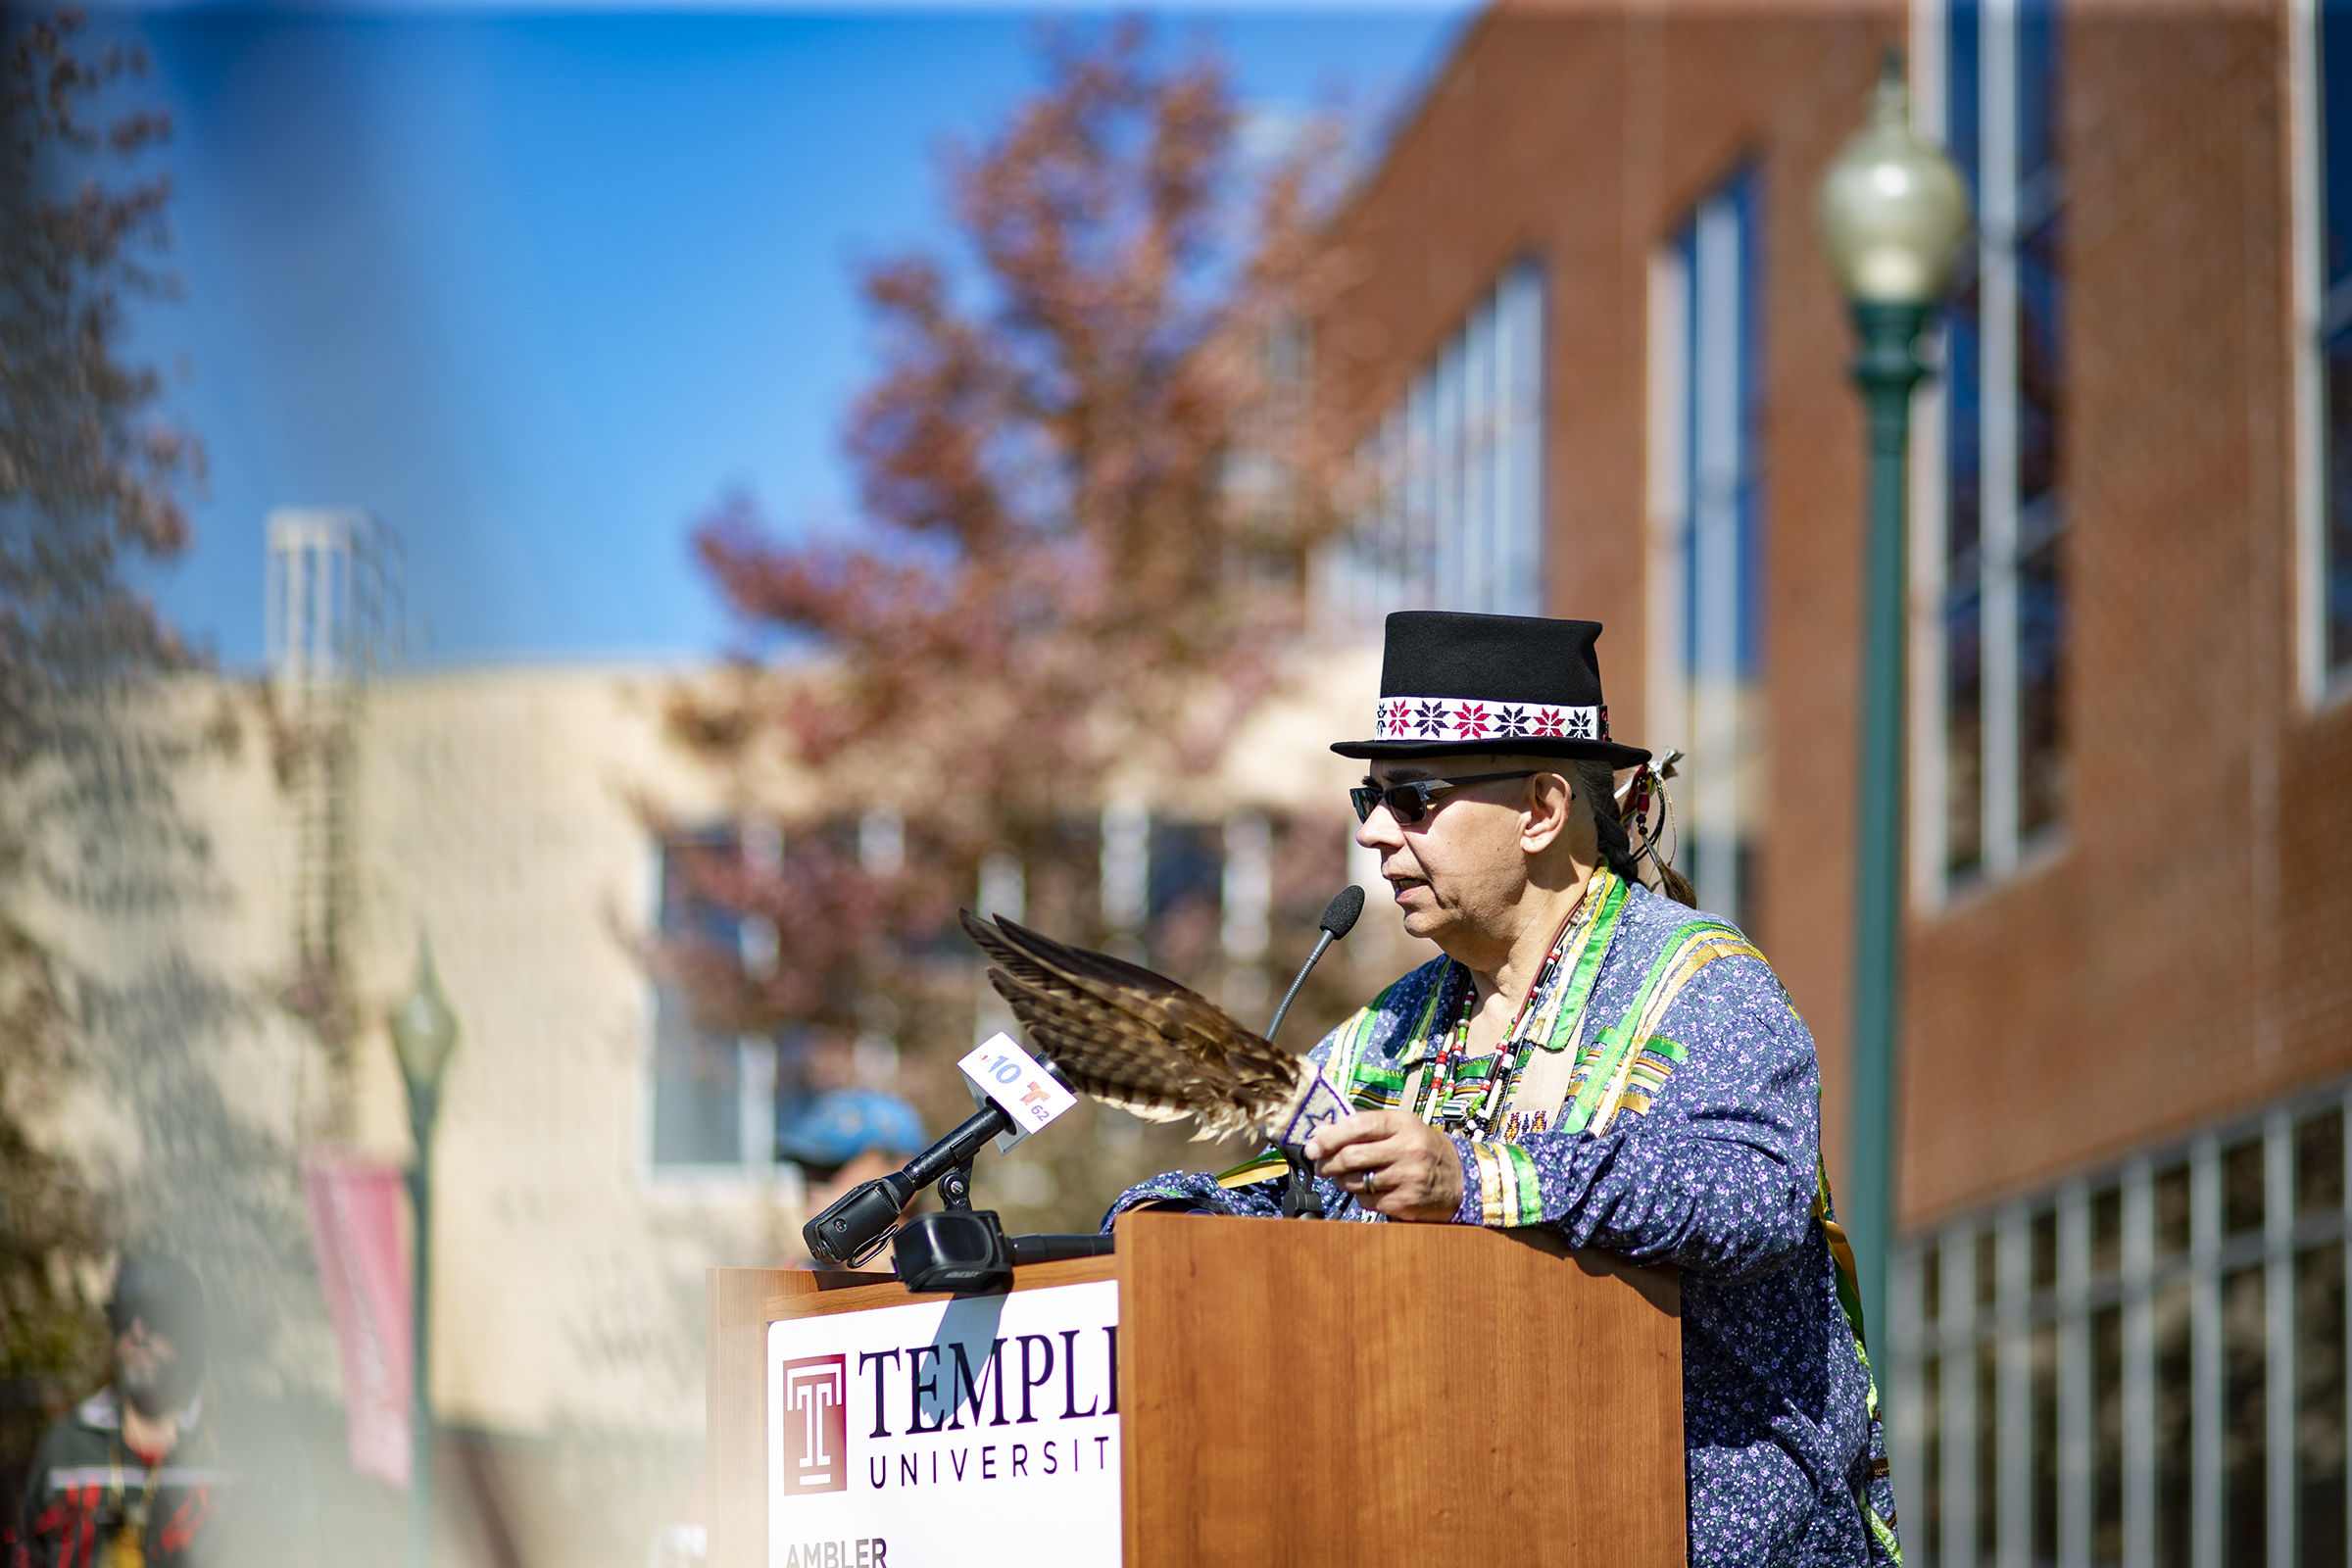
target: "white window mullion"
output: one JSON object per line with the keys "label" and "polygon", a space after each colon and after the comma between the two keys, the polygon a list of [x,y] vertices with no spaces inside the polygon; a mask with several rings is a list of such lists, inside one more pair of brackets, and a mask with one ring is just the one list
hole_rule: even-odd
{"label": "white window mullion", "polygon": [[1650,258],[1648,293],[1647,466],[1647,570],[1645,587],[1647,693],[1646,743],[1660,757],[1670,748],[1690,749],[1685,584],[1690,567],[1687,542],[1689,440],[1690,270],[1679,246],[1663,246]]}
{"label": "white window mullion", "polygon": [[1367,627],[1379,624],[1381,570],[1394,497],[1390,483],[1388,433],[1391,421],[1384,418],[1364,444],[1361,456],[1365,515],[1347,535],[1346,564],[1339,578],[1339,602],[1344,608],[1338,621],[1346,636],[1361,636]]}
{"label": "white window mullion", "polygon": [[2152,1283],[2153,1250],[2153,1195],[2150,1165],[2145,1159],[2133,1161],[2125,1171],[2123,1186],[2124,1384],[2123,1388],[2124,1517],[2124,1561],[2134,1565],[2153,1562],[2155,1542],[2154,1341]]}
{"label": "white window mullion", "polygon": [[[1150,834],[1151,818],[1148,807],[1132,798],[1107,801],[1101,810],[1099,836],[1099,907],[1102,924],[1115,940],[1136,938],[1142,934],[1149,915]],[[1006,854],[1009,869],[996,862],[983,862],[982,916],[1004,911],[990,906],[1011,901],[1010,918],[1021,919],[1021,895],[1014,891],[1018,862]]]}
{"label": "white window mullion", "polygon": [[1533,615],[1546,612],[1544,504],[1544,392],[1547,350],[1545,297],[1542,274],[1531,262],[1512,272],[1506,286],[1513,303],[1511,340],[1514,346],[1515,374],[1511,384],[1513,423],[1509,462],[1513,493],[1511,576],[1514,611]]}
{"label": "white window mullion", "polygon": [[[738,1151],[747,1175],[758,1181],[771,1177],[776,1170],[778,1053],[775,1039],[747,1034],[738,1041]],[[775,818],[755,812],[737,823],[739,855],[747,866],[769,875],[781,871],[783,860],[783,829]],[[779,940],[773,921],[762,915],[746,914],[738,920],[737,952],[749,974],[763,977],[774,974],[779,958]],[[861,819],[861,839],[866,825]]]}
{"label": "white window mullion", "polygon": [[737,1049],[739,1157],[747,1175],[763,1179],[775,1167],[776,1136],[775,1116],[777,1070],[777,1047],[772,1039],[747,1035],[738,1038]]}
{"label": "white window mullion", "polygon": [[1416,604],[1430,607],[1443,606],[1449,576],[1447,533],[1450,512],[1446,481],[1447,468],[1446,387],[1442,358],[1423,373],[1417,390],[1422,400],[1413,457],[1418,504],[1414,524],[1418,535]]}
{"label": "white window mullion", "polygon": [[1406,446],[1403,460],[1407,481],[1406,536],[1410,544],[1405,556],[1404,608],[1427,608],[1435,602],[1438,565],[1438,475],[1442,457],[1438,436],[1436,375],[1426,372],[1417,377],[1408,395]]}
{"label": "white window mullion", "polygon": [[1913,1542],[1922,1560],[1932,1556],[1934,1544],[1921,1542],[1916,1533],[1924,1523],[1922,1496],[1925,1446],[1923,1360],[1938,1348],[1926,1331],[1923,1255],[1931,1242],[1897,1248],[1889,1277],[1890,1321],[1884,1330],[1868,1324],[1878,1336],[1878,1353],[1874,1356],[1886,1422],[1886,1440],[1901,1538]]}
{"label": "white window mullion", "polygon": [[1329,591],[1330,631],[1339,638],[1352,640],[1361,636],[1366,627],[1375,623],[1375,571],[1386,516],[1385,453],[1382,443],[1383,424],[1357,448],[1355,480],[1362,486],[1360,514],[1323,555],[1329,564],[1325,577]]}
{"label": "white window mullion", "polygon": [[2020,752],[2018,716],[2018,610],[2015,574],[2019,474],[2019,376],[2017,235],[2018,0],[1986,0],[1981,16],[1981,236],[1980,253],[1982,665],[1984,859],[1988,875],[2002,876],[2016,865]]}
{"label": "white window mullion", "polygon": [[2031,1218],[2025,1206],[2015,1203],[2001,1213],[1997,1229],[1998,1409],[1996,1414],[1998,1523],[1997,1560],[2002,1568],[2028,1568],[2031,1556],[2033,1470],[2031,1284]]}
{"label": "white window mullion", "polygon": [[2058,1396],[2058,1561],[2066,1568],[2089,1568],[2092,1540],[2091,1476],[2092,1425],[2089,1332],[2086,1300],[2089,1272],[2089,1206],[2086,1188],[2079,1181],[2061,1190],[2058,1204],[2058,1274],[2059,1345]]}
{"label": "white window mullion", "polygon": [[1490,604],[1496,612],[1523,613],[1516,558],[1519,549],[1520,517],[1515,467],[1517,449],[1523,437],[1518,417],[1517,389],[1520,363],[1528,346],[1517,339],[1519,311],[1512,283],[1508,276],[1496,289],[1494,309],[1494,345],[1492,366],[1492,416],[1487,463],[1493,509],[1490,554]]}
{"label": "white window mullion", "polygon": [[1257,811],[1245,809],[1228,814],[1223,828],[1224,852],[1221,881],[1221,947],[1228,963],[1254,968],[1262,962],[1268,947],[1272,886],[1271,832],[1266,817]]}
{"label": "white window mullion", "polygon": [[[1910,762],[1909,859],[1912,904],[1922,911],[1938,907],[1943,896],[1947,848],[1943,710],[1945,653],[1942,631],[1947,525],[1947,396],[1943,375],[1935,373],[1914,392],[1909,471],[1908,750]],[[1911,99],[1914,129],[1936,146],[1946,145],[1948,118],[1945,112],[1947,10],[1940,0],[1924,0],[1911,8]],[[1948,331],[1939,324],[1934,332],[1930,361],[1939,368],[1947,364]]]}
{"label": "white window mullion", "polygon": [[1413,423],[1404,408],[1398,408],[1385,420],[1383,435],[1383,522],[1378,564],[1375,630],[1388,612],[1411,607],[1417,544],[1413,518],[1415,466],[1412,460]]}
{"label": "white window mullion", "polygon": [[1974,1227],[1961,1225],[1943,1234],[1942,1307],[1944,1361],[1942,1379],[1942,1539],[1936,1561],[1951,1568],[1974,1568],[1982,1550],[1992,1544],[1976,1542],[1976,1449],[1977,1446],[1976,1368],[1978,1316],[1975,1275],[1976,1245]]}
{"label": "white window mullion", "polygon": [[[2342,1193],[2347,1208],[2352,1210],[2352,1096],[2348,1096],[2341,1106],[2345,1130],[2341,1140],[2346,1168]],[[2352,1370],[2352,1308],[2342,1314],[2342,1365]],[[2343,1488],[2346,1516],[2346,1539],[2352,1542],[2352,1484]],[[2345,1479],[2352,1483],[2352,1444],[2346,1444],[2339,1464],[2345,1466]],[[2348,1236],[2345,1266],[2352,1269],[2352,1236]],[[2346,1416],[2352,1419],[2352,1390],[2347,1390]]]}
{"label": "white window mullion", "polygon": [[2295,1386],[2292,1212],[2294,1159],[2292,1115],[2281,1109],[2267,1118],[2264,1137],[2265,1196],[2265,1424],[2266,1428],[2267,1555],[2269,1568],[2294,1568],[2296,1520],[2294,1392]]}
{"label": "white window mullion", "polygon": [[1944,715],[1946,674],[1943,604],[1947,588],[1944,541],[1947,519],[1944,470],[1947,458],[1945,392],[1939,378],[1923,386],[1914,399],[1914,456],[1910,473],[1910,600],[1909,633],[1910,876],[1912,905],[1923,911],[1937,908],[1943,899],[1948,849]]}
{"label": "white window mullion", "polygon": [[1735,916],[1740,907],[1738,878],[1739,803],[1738,799],[1739,709],[1740,404],[1740,284],[1742,261],[1738,210],[1732,201],[1719,195],[1700,206],[1695,224],[1693,251],[1693,564],[1696,571],[1691,806],[1700,907]]}
{"label": "white window mullion", "polygon": [[2220,1169],[2216,1140],[2207,1135],[2193,1145],[2190,1169],[2191,1214],[2191,1568],[2222,1568],[2223,1398],[2222,1329],[2217,1256],[2220,1240]]}
{"label": "white window mullion", "polygon": [[2326,646],[2325,517],[2328,462],[2322,345],[2319,338],[2322,309],[2321,233],[2324,218],[2322,209],[2317,16],[2316,0],[2288,0],[2286,85],[2290,212],[2288,345],[2295,459],[2291,478],[2294,507],[2294,646],[2296,682],[2305,705],[2320,704],[2327,689]]}
{"label": "white window mullion", "polygon": [[[975,910],[983,919],[998,915],[1016,921],[1025,918],[1026,882],[1024,866],[1019,857],[1008,848],[999,847],[984,854],[976,874]],[[973,1031],[975,1046],[1001,1031],[1011,1032],[1018,1027],[1008,1006],[991,986],[977,987]],[[1105,806],[1102,820],[1103,902],[1105,924],[1110,924],[1114,897],[1112,858],[1118,852],[1111,839],[1123,817],[1113,817],[1123,808]],[[1140,960],[1143,951],[1133,937],[1121,935],[1108,945]]]}
{"label": "white window mullion", "polygon": [[1444,608],[1461,608],[1463,551],[1460,475],[1462,362],[1460,339],[1455,340],[1441,354],[1434,374],[1431,470],[1434,554],[1433,603]]}
{"label": "white window mullion", "polygon": [[1460,579],[1453,603],[1463,610],[1490,613],[1497,608],[1492,598],[1491,554],[1494,533],[1494,492],[1490,483],[1494,405],[1493,390],[1494,303],[1491,299],[1472,311],[1464,334],[1457,383],[1457,467],[1461,500],[1456,531],[1461,555]]}

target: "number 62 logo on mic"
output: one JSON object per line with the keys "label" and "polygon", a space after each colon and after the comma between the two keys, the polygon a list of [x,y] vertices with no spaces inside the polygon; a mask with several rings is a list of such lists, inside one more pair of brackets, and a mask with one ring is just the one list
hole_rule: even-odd
{"label": "number 62 logo on mic", "polygon": [[1051,1123],[1075,1103],[1075,1097],[1008,1035],[999,1031],[958,1061],[958,1067],[972,1087],[975,1099],[996,1102],[1012,1122],[1016,1132],[997,1139],[998,1150],[1004,1151]]}

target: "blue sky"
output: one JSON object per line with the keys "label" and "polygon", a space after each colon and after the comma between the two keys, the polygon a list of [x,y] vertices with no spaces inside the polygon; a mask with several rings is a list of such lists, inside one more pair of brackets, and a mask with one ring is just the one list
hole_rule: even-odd
{"label": "blue sky", "polygon": [[[948,238],[935,158],[946,137],[982,135],[1036,84],[1035,15],[995,13],[493,14],[445,9],[365,14],[193,9],[109,16],[102,25],[143,34],[158,70],[153,89],[174,113],[175,259],[187,296],[140,317],[137,347],[173,374],[172,401],[208,444],[212,474],[194,509],[196,547],[153,581],[164,610],[231,668],[261,661],[264,514],[276,505],[359,505],[395,526],[405,546],[413,661],[692,659],[725,647],[730,627],[685,553],[690,524],[723,495],[744,490],[791,526],[855,526],[838,442],[848,402],[874,367],[852,280],[858,261]],[[1247,110],[1272,123],[1340,95],[1369,117],[1409,101],[1466,13],[1460,6],[1174,14],[1159,23],[1168,43],[1205,36],[1227,57]]]}

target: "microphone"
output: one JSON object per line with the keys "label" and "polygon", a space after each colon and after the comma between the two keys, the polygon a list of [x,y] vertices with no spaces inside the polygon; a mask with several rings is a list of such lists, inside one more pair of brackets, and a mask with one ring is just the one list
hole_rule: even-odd
{"label": "microphone", "polygon": [[[900,1230],[903,1211],[921,1190],[937,1182],[950,1214],[921,1216],[922,1237],[907,1237],[931,1266],[914,1271],[935,1279],[949,1278],[948,1262],[993,1277],[1001,1249],[978,1242],[969,1232],[968,1167],[979,1151],[994,1137],[1018,1130],[1008,1115],[993,1102],[898,1170],[859,1185],[803,1226],[804,1245],[816,1261],[839,1267],[856,1267],[874,1255]],[[1361,888],[1350,885],[1330,901],[1319,922],[1321,935],[1276,1010],[1265,1037],[1271,1041],[1309,973],[1332,943],[1346,936],[1359,917],[1366,899]],[[1005,1266],[1037,1257],[1084,1255],[1065,1250],[1077,1244],[1069,1238],[1013,1238]],[[1320,1201],[1298,1163],[1294,1162],[1285,1211],[1322,1216]],[[949,1228],[956,1231],[950,1252],[973,1251],[973,1257],[930,1257]],[[1294,1211],[1294,1198],[1303,1205]]]}
{"label": "microphone", "polygon": [[1331,900],[1319,921],[1320,935],[1316,944],[1294,979],[1272,1017],[1265,1036],[1269,1042],[1274,1038],[1309,973],[1334,942],[1346,937],[1359,918],[1365,903],[1365,895],[1361,887],[1349,884]]}
{"label": "microphone", "polygon": [[967,1189],[960,1178],[981,1148],[998,1135],[1017,1130],[1001,1106],[992,1102],[897,1171],[861,1184],[804,1225],[803,1238],[808,1250],[818,1261],[840,1267],[854,1267],[870,1257],[900,1225],[900,1215],[919,1191],[947,1175],[959,1178],[942,1189],[951,1208],[965,1206]]}
{"label": "microphone", "polygon": [[[1346,937],[1359,918],[1365,903],[1364,889],[1351,883],[1331,900],[1319,920],[1320,936],[1277,1007],[1265,1036],[1270,1043],[1279,1030],[1305,980],[1327,950],[1337,941]],[[1321,1198],[1313,1188],[1311,1172],[1301,1158],[1285,1152],[1289,1173],[1282,1208],[1285,1217],[1325,1218]]]}

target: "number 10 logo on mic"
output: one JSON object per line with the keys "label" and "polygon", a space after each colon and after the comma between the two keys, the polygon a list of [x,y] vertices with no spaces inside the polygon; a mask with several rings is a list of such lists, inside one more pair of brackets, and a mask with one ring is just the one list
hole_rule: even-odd
{"label": "number 10 logo on mic", "polygon": [[999,1152],[1007,1151],[1017,1142],[1049,1124],[1075,1103],[1075,1097],[1007,1035],[999,1031],[960,1060],[959,1068],[970,1084],[976,1101],[997,1102],[1012,1125],[1012,1132],[998,1139]]}

